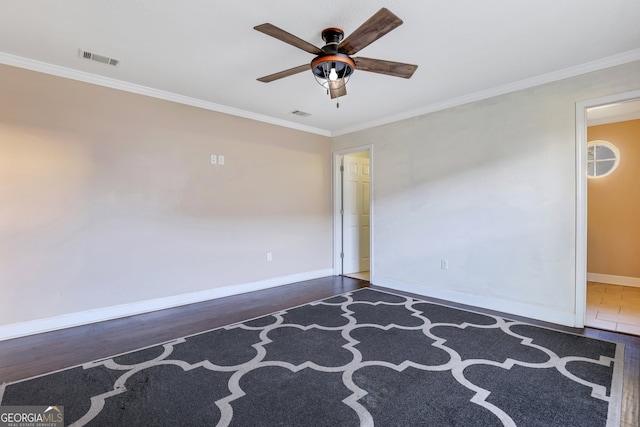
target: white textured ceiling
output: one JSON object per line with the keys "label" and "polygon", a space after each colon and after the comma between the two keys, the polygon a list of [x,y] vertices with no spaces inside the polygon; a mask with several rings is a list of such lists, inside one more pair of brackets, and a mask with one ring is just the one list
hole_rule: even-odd
{"label": "white textured ceiling", "polygon": [[[640,59],[640,0],[437,0],[423,1],[393,0],[310,1],[292,0],[247,0],[232,2],[208,0],[0,0],[0,62],[156,95],[180,100],[196,105],[332,135],[355,130],[520,87]],[[358,53],[362,56],[417,64],[419,68],[410,80],[356,70],[348,85],[348,96],[341,98],[339,110],[314,79],[310,71],[269,83],[257,82],[256,78],[310,62],[313,56],[252,29],[256,25],[269,22],[321,48],[320,31],[326,27],[341,27],[347,35],[383,6],[403,19],[404,24]],[[121,60],[119,67],[113,67],[79,58],[79,48]],[[308,118],[291,115],[293,109],[312,113]]]}

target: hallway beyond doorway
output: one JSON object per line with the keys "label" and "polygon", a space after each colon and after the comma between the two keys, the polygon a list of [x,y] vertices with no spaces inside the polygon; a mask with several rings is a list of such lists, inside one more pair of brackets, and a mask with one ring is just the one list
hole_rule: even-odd
{"label": "hallway beyond doorway", "polygon": [[640,336],[640,288],[594,282],[587,282],[587,306],[585,326]]}

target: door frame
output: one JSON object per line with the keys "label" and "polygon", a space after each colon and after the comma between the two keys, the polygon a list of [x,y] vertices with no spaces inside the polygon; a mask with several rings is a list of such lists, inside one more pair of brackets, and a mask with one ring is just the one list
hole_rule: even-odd
{"label": "door frame", "polygon": [[374,200],[373,196],[374,192],[374,182],[373,147],[372,143],[367,145],[346,149],[333,151],[333,164],[332,168],[333,172],[333,242],[333,267],[334,275],[338,276],[342,274],[342,259],[340,256],[342,249],[342,223],[341,219],[342,193],[342,184],[340,167],[344,156],[353,153],[365,151],[369,152],[370,170],[370,186],[369,190],[370,216],[370,280],[373,284],[374,270]]}
{"label": "door frame", "polygon": [[621,102],[640,99],[640,89],[583,101],[576,103],[576,220],[576,239],[575,304],[575,326],[580,328],[584,327],[586,316],[587,260],[587,172],[586,168],[587,158],[587,109],[600,106]]}

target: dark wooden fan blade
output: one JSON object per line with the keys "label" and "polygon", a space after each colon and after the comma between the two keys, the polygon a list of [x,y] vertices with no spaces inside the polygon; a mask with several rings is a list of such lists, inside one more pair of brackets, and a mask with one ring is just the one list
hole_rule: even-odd
{"label": "dark wooden fan blade", "polygon": [[296,47],[312,54],[319,55],[323,53],[322,50],[310,43],[305,41],[269,23],[265,23],[254,27],[254,29]]}
{"label": "dark wooden fan blade", "polygon": [[276,80],[296,74],[306,71],[310,71],[310,65],[306,64],[286,70],[266,76],[256,79],[259,81],[267,83]]}
{"label": "dark wooden fan blade", "polygon": [[331,99],[334,99],[339,97],[344,96],[347,94],[346,87],[346,85],[343,78],[338,80],[334,81],[329,81],[329,90]]}
{"label": "dark wooden fan blade", "polygon": [[349,55],[353,55],[362,49],[399,26],[404,22],[386,8],[382,8],[340,43],[338,48],[339,52]]}
{"label": "dark wooden fan blade", "polygon": [[353,58],[356,65],[356,70],[372,72],[404,78],[410,78],[418,67],[417,65],[395,62],[391,61],[367,58],[361,57]]}

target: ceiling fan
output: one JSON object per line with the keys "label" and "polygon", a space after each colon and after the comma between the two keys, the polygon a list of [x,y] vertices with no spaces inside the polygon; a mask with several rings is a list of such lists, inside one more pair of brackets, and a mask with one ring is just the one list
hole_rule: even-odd
{"label": "ceiling fan", "polygon": [[321,49],[269,23],[258,25],[254,29],[317,56],[310,63],[256,79],[266,83],[303,72],[311,69],[317,81],[325,88],[332,99],[346,95],[346,83],[355,70],[366,71],[410,79],[418,66],[404,63],[361,57],[350,57],[362,49],[401,25],[403,21],[387,9],[383,7],[346,38],[342,30],[334,27],[324,29],[321,34],[326,44]]}

